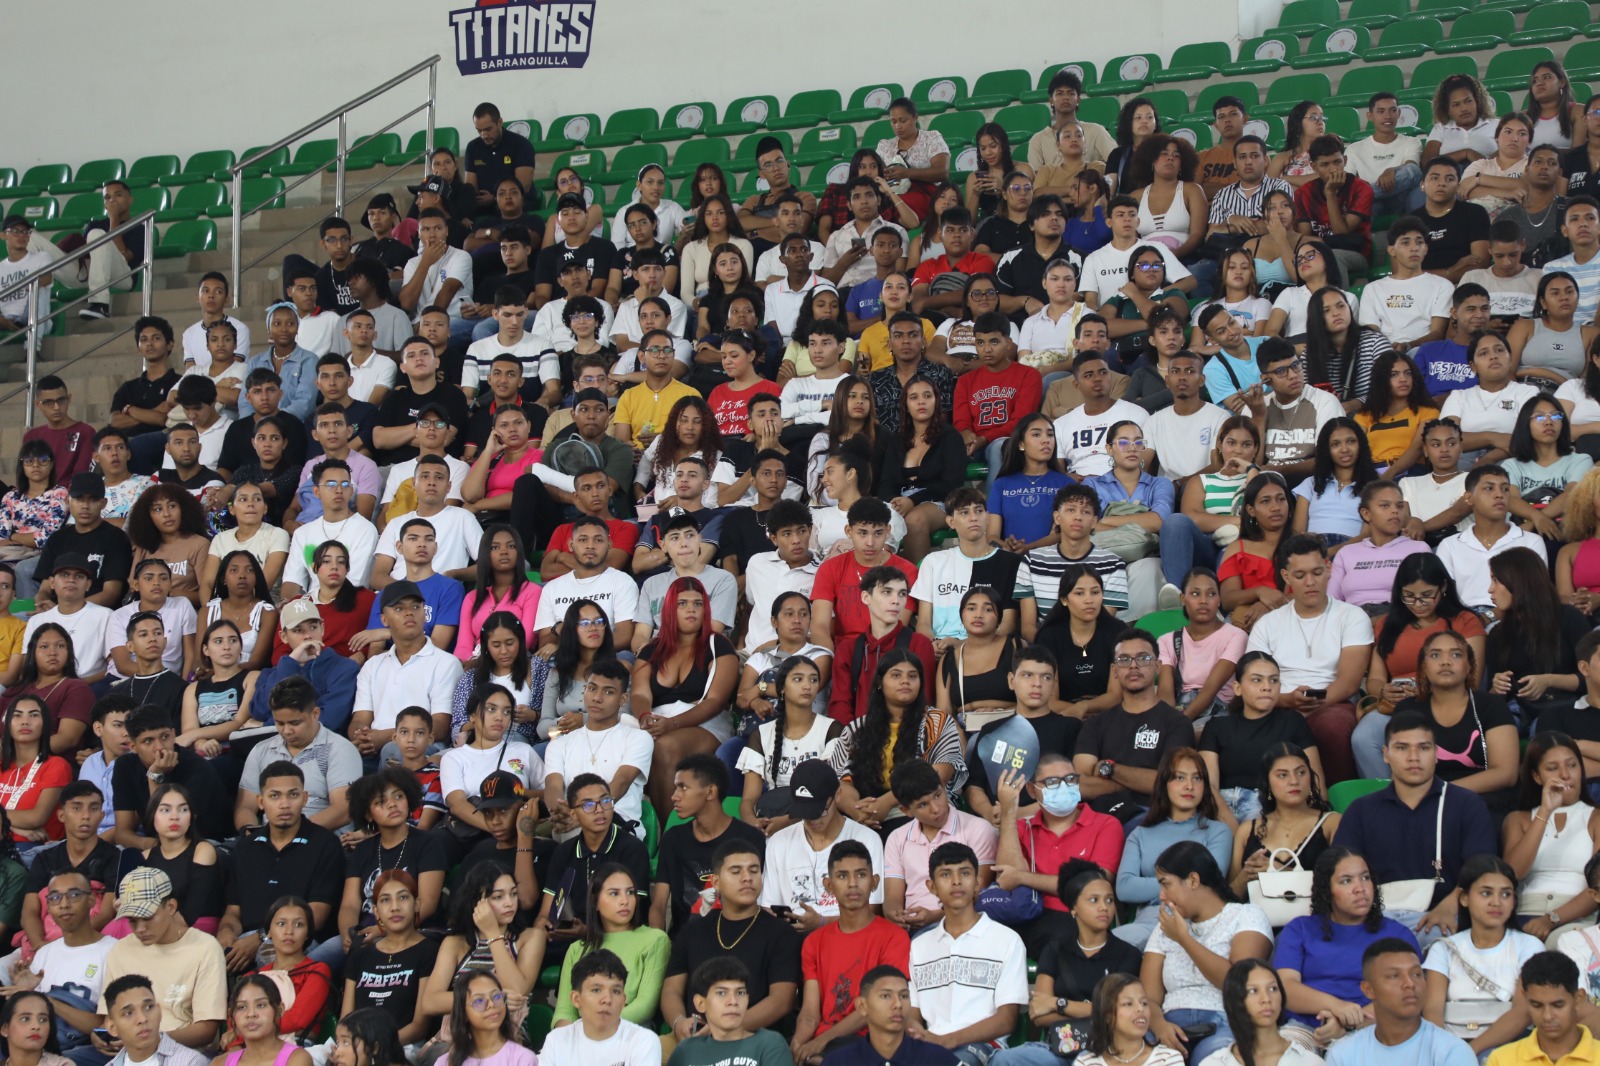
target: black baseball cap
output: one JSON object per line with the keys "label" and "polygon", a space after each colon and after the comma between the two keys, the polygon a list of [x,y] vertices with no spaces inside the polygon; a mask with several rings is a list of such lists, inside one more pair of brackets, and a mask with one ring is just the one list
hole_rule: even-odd
{"label": "black baseball cap", "polygon": [[796,820],[811,820],[820,817],[839,789],[839,778],[828,762],[818,759],[802,761],[792,772],[788,787],[769,790],[760,798],[757,814],[768,817],[786,813]]}
{"label": "black baseball cap", "polygon": [[406,599],[413,598],[419,600],[425,600],[417,584],[408,580],[401,580],[390,583],[383,589],[381,597],[381,607],[385,609],[396,606]]}
{"label": "black baseball cap", "polygon": [[557,202],[557,210],[572,208],[587,212],[588,204],[584,196],[579,193],[565,193],[560,196]]}
{"label": "black baseball cap", "polygon": [[92,578],[95,574],[95,570],[84,555],[74,552],[68,552],[55,559],[51,572],[52,576],[66,570],[76,570]]}
{"label": "black baseball cap", "polygon": [[429,191],[443,196],[448,187],[445,179],[437,175],[428,175],[420,184],[407,186],[408,191],[414,194],[424,191]]}
{"label": "black baseball cap", "polygon": [[473,800],[474,807],[481,811],[523,806],[528,797],[528,791],[518,776],[506,770],[496,770],[485,778],[480,785],[479,795]]}
{"label": "black baseball cap", "polygon": [[372,197],[362,213],[360,221],[364,228],[372,229],[367,221],[368,213],[376,209],[388,209],[396,214],[400,214],[397,204],[392,194],[382,193]]}
{"label": "black baseball cap", "polygon": [[450,412],[443,404],[436,402],[430,402],[423,405],[418,412],[417,416],[419,420],[430,415],[447,419],[450,417]]}
{"label": "black baseball cap", "polygon": [[95,472],[81,472],[73,475],[69,483],[69,498],[105,499],[106,489],[103,476]]}

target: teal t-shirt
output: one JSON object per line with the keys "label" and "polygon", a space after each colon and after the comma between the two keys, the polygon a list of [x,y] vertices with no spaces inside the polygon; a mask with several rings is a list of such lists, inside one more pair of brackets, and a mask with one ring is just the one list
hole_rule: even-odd
{"label": "teal t-shirt", "polygon": [[743,1040],[731,1041],[716,1041],[708,1035],[696,1036],[679,1044],[671,1054],[666,1066],[792,1066],[793,1060],[787,1043],[775,1031],[759,1030]]}

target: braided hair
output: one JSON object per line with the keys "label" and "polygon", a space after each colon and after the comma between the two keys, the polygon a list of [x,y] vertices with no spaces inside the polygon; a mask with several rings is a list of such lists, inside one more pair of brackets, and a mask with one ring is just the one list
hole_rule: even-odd
{"label": "braided hair", "polygon": [[769,756],[767,775],[769,781],[775,788],[777,783],[788,712],[786,692],[787,681],[792,671],[803,666],[817,671],[815,664],[804,655],[796,654],[785,659],[778,668],[777,681],[777,692],[774,702],[775,708],[772,750]]}

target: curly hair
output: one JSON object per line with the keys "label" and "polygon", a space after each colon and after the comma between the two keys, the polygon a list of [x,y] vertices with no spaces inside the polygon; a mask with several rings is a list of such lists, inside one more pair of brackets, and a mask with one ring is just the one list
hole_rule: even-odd
{"label": "curly hair", "polygon": [[1600,468],[1591,468],[1570,491],[1567,507],[1562,520],[1563,533],[1568,543],[1580,543],[1595,536],[1600,524],[1596,517],[1596,504],[1600,502]]}
{"label": "curly hair", "polygon": [[[1159,132],[1151,135],[1134,150],[1127,165],[1122,191],[1131,191],[1145,188],[1153,183],[1155,160],[1170,146],[1176,146],[1180,158],[1178,178],[1179,183],[1193,183],[1199,164],[1198,153],[1187,140]],[[1182,197],[1181,188],[1176,195]]]}
{"label": "curly hair", "polygon": [[[658,427],[659,435],[651,470],[654,480],[658,481],[667,476],[681,459],[697,451],[704,457],[708,470],[714,471],[722,450],[721,436],[714,412],[707,401],[699,395],[681,397],[672,407],[663,425]],[[702,417],[699,441],[693,447],[685,443],[679,435],[678,422],[681,416],[692,407]]]}
{"label": "curly hair", "polygon": [[[1332,918],[1333,914],[1332,883],[1336,867],[1347,858],[1354,858],[1366,863],[1366,859],[1359,853],[1349,848],[1337,846],[1326,849],[1314,863],[1311,896],[1311,915],[1319,920],[1323,941],[1331,942],[1334,934]],[[1361,925],[1366,932],[1374,934],[1381,928],[1384,916],[1380,885],[1374,880],[1371,906]]]}
{"label": "curly hair", "polygon": [[1432,98],[1432,109],[1434,121],[1441,125],[1447,124],[1451,121],[1448,104],[1450,96],[1460,89],[1467,89],[1472,93],[1476,105],[1478,121],[1494,116],[1494,106],[1483,85],[1475,76],[1467,74],[1457,74],[1446,78],[1440,83]]}
{"label": "curly hair", "polygon": [[210,534],[205,512],[196,498],[186,490],[173,483],[161,483],[147,488],[134,503],[127,517],[125,528],[129,541],[137,548],[150,553],[159,552],[163,542],[163,536],[150,518],[150,511],[155,502],[166,501],[178,506],[180,519],[177,535],[206,537]]}
{"label": "curly hair", "polygon": [[1148,97],[1138,96],[1124,104],[1119,113],[1115,133],[1116,144],[1131,149],[1134,140],[1133,127],[1133,119],[1140,106],[1149,106],[1155,118],[1155,128],[1153,133],[1162,133],[1159,111]]}

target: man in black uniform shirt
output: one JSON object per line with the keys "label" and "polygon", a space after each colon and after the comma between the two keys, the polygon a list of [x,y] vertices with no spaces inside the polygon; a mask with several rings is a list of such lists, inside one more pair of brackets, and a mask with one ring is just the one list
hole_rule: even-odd
{"label": "man in black uniform shirt", "polygon": [[725,764],[713,754],[695,754],[682,759],[676,768],[672,798],[674,812],[686,822],[665,831],[661,836],[658,862],[650,904],[650,925],[666,930],[681,930],[700,900],[700,894],[714,870],[711,858],[720,845],[729,840],[746,840],[764,857],[765,837],[760,830],[730,816],[722,806],[728,790],[728,773]]}
{"label": "man in black uniform shirt", "polygon": [[474,110],[474,127],[479,135],[467,144],[463,153],[465,182],[476,190],[476,200],[480,209],[488,209],[494,205],[494,192],[503,178],[514,178],[523,190],[531,188],[534,180],[535,152],[527,138],[514,132],[505,130],[500,111],[494,103],[483,102]]}

